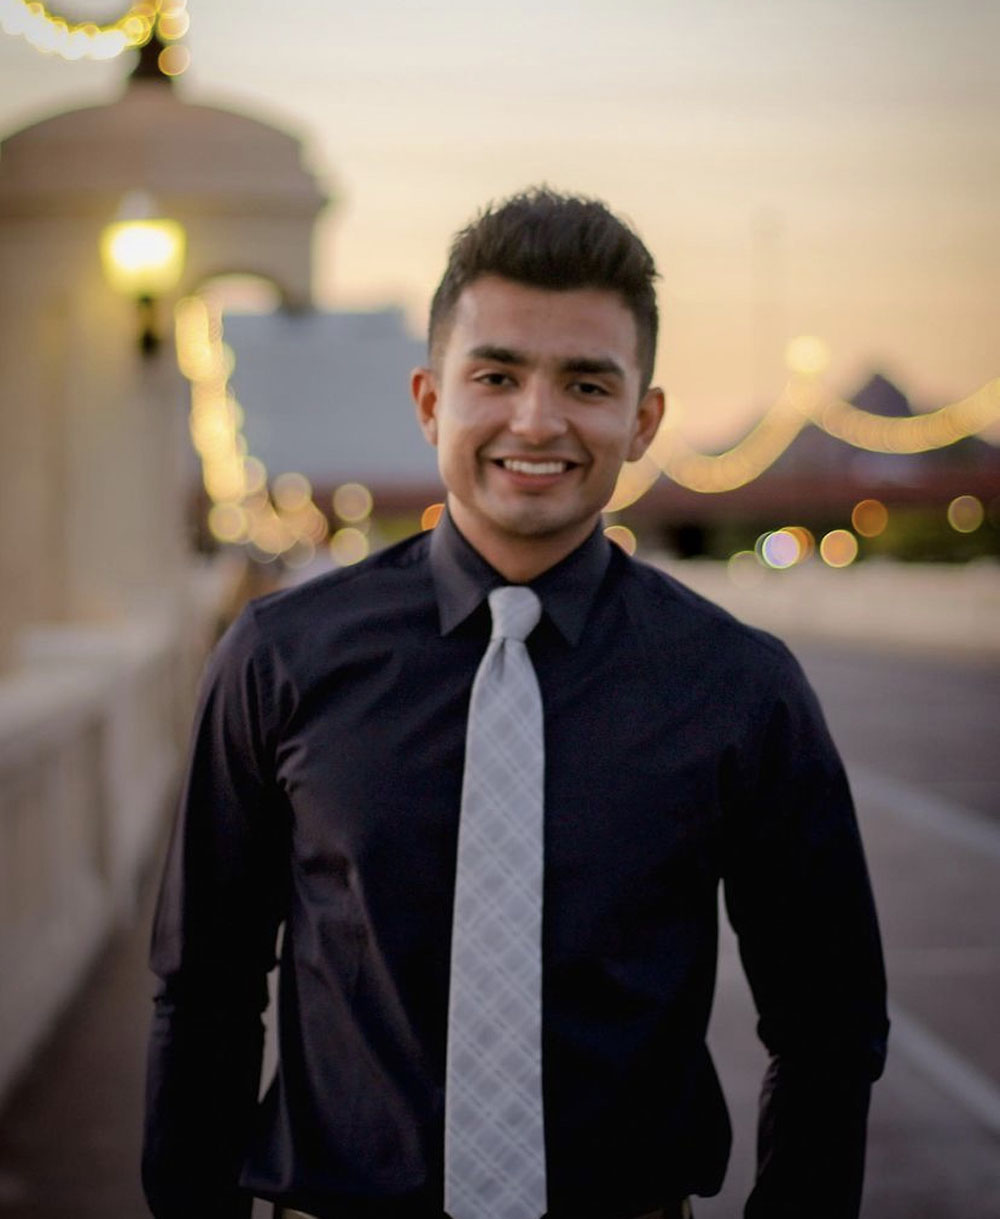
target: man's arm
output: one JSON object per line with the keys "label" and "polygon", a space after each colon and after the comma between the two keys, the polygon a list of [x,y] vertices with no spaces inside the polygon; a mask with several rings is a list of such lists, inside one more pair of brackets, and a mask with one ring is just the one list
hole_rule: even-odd
{"label": "man's arm", "polygon": [[154,926],[151,965],[159,979],[149,1048],[143,1178],[147,1200],[156,1219],[191,1219],[202,1214],[225,1219],[245,1219],[252,1201],[237,1188],[256,1104],[262,1051],[262,1012],[267,1003],[266,974],[273,963],[277,928],[283,914],[287,852],[284,810],[275,788],[268,726],[273,720],[273,678],[249,611],[231,629],[211,659],[200,699],[188,771],[167,860]]}
{"label": "man's arm", "polygon": [[745,1219],[855,1219],[860,1207],[870,1086],[884,1065],[887,1030],[884,971],[876,915],[847,780],[814,695],[796,662],[787,656],[782,679],[763,728],[756,775],[731,820],[727,835],[726,903],[759,1014],[758,1033],[772,1056],[761,1096],[757,1179],[745,1210]]}

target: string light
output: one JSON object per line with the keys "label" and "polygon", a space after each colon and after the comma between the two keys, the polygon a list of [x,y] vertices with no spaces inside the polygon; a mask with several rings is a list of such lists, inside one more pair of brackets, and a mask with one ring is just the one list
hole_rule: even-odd
{"label": "string light", "polygon": [[178,365],[192,387],[189,426],[192,442],[201,460],[203,485],[212,503],[207,526],[218,541],[252,547],[256,557],[268,562],[280,556],[289,566],[301,566],[310,561],[330,533],[327,518],[315,504],[311,485],[304,475],[294,472],[280,474],[269,487],[265,464],[250,453],[242,428],[245,414],[228,384],[236,361],[232,350],[224,343],[221,311],[202,295],[179,300],[175,312],[175,336]]}
{"label": "string light", "polygon": [[[678,430],[675,412],[669,412],[647,455],[660,471],[677,484],[695,492],[716,493],[730,491],[751,482],[765,472],[785,451],[806,425],[812,425],[855,448],[881,453],[912,454],[942,448],[988,428],[1000,418],[1000,379],[991,380],[970,396],[927,414],[901,418],[890,418],[866,411],[825,392],[818,383],[819,347],[793,350],[801,358],[796,372],[776,402],[749,433],[727,451],[716,455],[700,453],[687,443]],[[645,468],[638,480],[627,465],[612,502],[615,510],[635,500],[655,483]],[[637,481],[644,488],[635,494]]]}
{"label": "string light", "polygon": [[988,383],[967,398],[927,414],[901,418],[889,418],[864,411],[839,398],[829,398],[820,405],[813,416],[813,422],[828,434],[853,446],[873,452],[911,454],[942,448],[984,429],[1000,416],[1000,378]]}
{"label": "string light", "polygon": [[156,32],[161,41],[170,42],[186,34],[189,23],[185,0],[137,0],[114,22],[74,22],[60,17],[38,0],[0,0],[0,26],[7,34],[23,37],[36,49],[44,53],[56,54],[67,60],[110,60],[127,50],[144,46]]}
{"label": "string light", "polygon": [[692,448],[680,435],[669,411],[664,423],[650,450],[650,455],[667,477],[690,490],[707,493],[718,493],[733,490],[759,477],[787,448],[808,422],[800,409],[794,386],[790,386],[786,392],[744,439],[724,453],[716,455],[703,454]]}

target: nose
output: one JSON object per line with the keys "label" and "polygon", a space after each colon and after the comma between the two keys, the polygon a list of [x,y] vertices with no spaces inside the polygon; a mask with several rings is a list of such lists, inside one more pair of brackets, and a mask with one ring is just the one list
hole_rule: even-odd
{"label": "nose", "polygon": [[541,380],[532,378],[526,382],[516,401],[509,425],[511,433],[529,444],[538,445],[544,444],[565,434],[567,430],[567,423],[555,388]]}

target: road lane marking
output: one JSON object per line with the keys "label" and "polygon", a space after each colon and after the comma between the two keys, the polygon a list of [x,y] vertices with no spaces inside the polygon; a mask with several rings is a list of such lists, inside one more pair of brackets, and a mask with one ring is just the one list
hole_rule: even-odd
{"label": "road lane marking", "polygon": [[933,793],[863,767],[849,766],[852,787],[859,801],[871,801],[902,818],[961,845],[1000,860],[1000,827],[985,815],[955,804]]}
{"label": "road lane marking", "polygon": [[890,1046],[901,1051],[949,1096],[985,1125],[991,1133],[1000,1135],[1000,1090],[990,1078],[897,1005],[890,1004]]}

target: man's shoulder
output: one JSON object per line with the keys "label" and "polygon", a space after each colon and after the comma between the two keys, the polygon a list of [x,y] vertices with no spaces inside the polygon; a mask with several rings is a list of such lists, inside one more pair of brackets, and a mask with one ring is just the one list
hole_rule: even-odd
{"label": "man's shoulder", "polygon": [[372,625],[387,625],[405,615],[419,613],[433,597],[433,585],[427,561],[427,534],[419,534],[381,550],[358,563],[319,575],[298,584],[252,600],[244,609],[231,631],[256,647],[288,654],[322,646]]}
{"label": "man's shoulder", "polygon": [[378,551],[357,563],[320,574],[293,586],[285,588],[256,599],[250,605],[261,627],[271,627],[302,615],[311,616],[318,610],[328,608],[333,610],[349,602],[357,602],[400,587],[418,585],[422,577],[431,578],[426,563],[428,548],[428,533],[420,533]]}
{"label": "man's shoulder", "polygon": [[704,646],[733,660],[739,657],[750,663],[782,666],[795,663],[786,643],[767,631],[744,622],[724,607],[697,592],[672,573],[651,562],[632,558],[627,561],[626,587],[632,607],[647,632],[661,644],[672,649],[679,645]]}

